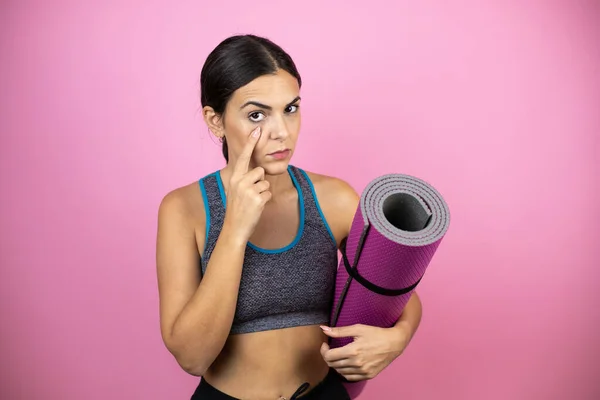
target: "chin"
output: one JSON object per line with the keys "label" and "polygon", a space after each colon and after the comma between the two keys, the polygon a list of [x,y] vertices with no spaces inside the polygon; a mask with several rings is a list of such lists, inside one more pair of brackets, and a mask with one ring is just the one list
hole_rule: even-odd
{"label": "chin", "polygon": [[278,161],[273,162],[273,161],[265,163],[260,166],[264,168],[266,175],[276,176],[287,173],[287,170],[290,163],[289,159]]}

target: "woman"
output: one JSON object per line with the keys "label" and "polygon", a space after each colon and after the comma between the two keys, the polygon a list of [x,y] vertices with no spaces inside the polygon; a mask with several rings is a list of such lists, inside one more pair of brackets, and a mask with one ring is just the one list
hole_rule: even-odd
{"label": "woman", "polygon": [[[421,304],[415,292],[395,327],[389,328],[361,326],[327,328],[334,290],[338,245],[348,234],[360,198],[350,185],[339,179],[305,171],[290,164],[300,129],[300,76],[293,61],[285,51],[267,39],[251,35],[229,37],[218,45],[208,57],[201,73],[201,99],[204,119],[211,132],[222,141],[226,167],[195,182],[172,191],[165,196],[159,208],[157,247],[157,266],[160,301],[161,333],[166,346],[184,370],[202,379],[191,399],[349,399],[342,380],[356,381],[373,378],[402,353],[417,329],[421,316]],[[341,348],[329,349],[327,337],[355,337],[353,342]]]}

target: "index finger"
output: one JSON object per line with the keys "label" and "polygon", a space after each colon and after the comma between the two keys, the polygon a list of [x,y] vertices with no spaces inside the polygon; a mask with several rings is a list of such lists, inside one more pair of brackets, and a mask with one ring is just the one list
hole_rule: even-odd
{"label": "index finger", "polygon": [[242,151],[236,163],[233,173],[233,175],[241,176],[248,172],[249,165],[251,158],[252,153],[260,136],[261,132],[260,126],[252,131],[248,138],[247,142]]}

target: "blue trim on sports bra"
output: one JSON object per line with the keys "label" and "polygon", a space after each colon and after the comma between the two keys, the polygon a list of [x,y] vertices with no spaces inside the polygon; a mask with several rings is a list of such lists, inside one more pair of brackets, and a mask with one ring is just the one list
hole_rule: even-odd
{"label": "blue trim on sports bra", "polygon": [[216,177],[222,203],[225,209],[226,209],[226,195],[224,189],[223,183],[221,177],[220,170],[214,172],[215,177]]}
{"label": "blue trim on sports bra", "polygon": [[[248,246],[257,251],[269,254],[275,254],[282,253],[291,249],[298,243],[304,232],[305,214],[304,197],[300,186],[290,167],[288,165],[288,172],[297,191],[299,200],[300,212],[300,224],[295,239],[288,245],[278,249],[265,249],[248,242]],[[222,202],[225,209],[226,209],[226,197],[220,171],[215,172]]]}
{"label": "blue trim on sports bra", "polygon": [[204,253],[206,249],[206,245],[208,242],[209,232],[211,219],[210,218],[210,208],[207,196],[206,189],[203,182],[204,178],[203,178],[199,180],[200,189],[202,194],[204,205],[206,217],[206,222],[205,220],[206,228],[206,233],[205,244],[204,246],[205,248],[203,252]]}
{"label": "blue trim on sports bra", "polygon": [[335,246],[337,247],[337,242],[328,223],[320,206],[312,180],[309,177],[307,173],[303,169],[299,169],[305,178],[308,183],[309,184],[314,201],[321,218]]}

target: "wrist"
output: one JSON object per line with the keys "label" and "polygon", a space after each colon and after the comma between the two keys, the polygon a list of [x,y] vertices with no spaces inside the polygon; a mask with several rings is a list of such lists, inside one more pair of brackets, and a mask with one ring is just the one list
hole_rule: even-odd
{"label": "wrist", "polygon": [[392,347],[393,352],[400,354],[408,344],[411,338],[412,334],[412,328],[407,321],[400,321],[390,329],[390,333],[391,337],[390,343]]}
{"label": "wrist", "polygon": [[222,228],[220,236],[229,246],[233,246],[235,248],[245,249],[249,238],[238,229],[235,224],[230,222],[226,217],[225,219]]}

